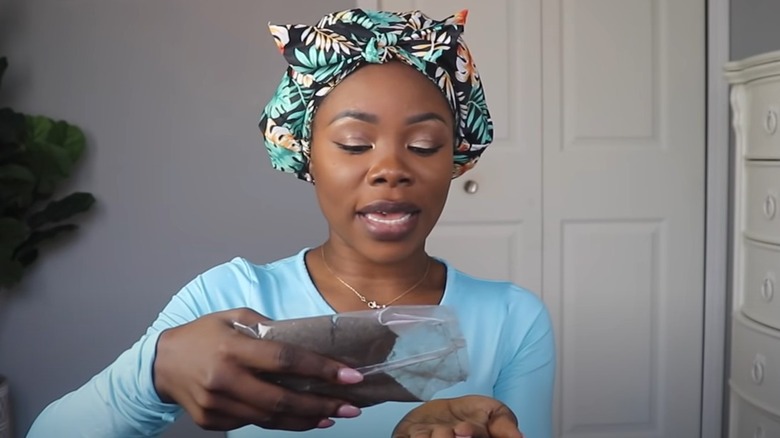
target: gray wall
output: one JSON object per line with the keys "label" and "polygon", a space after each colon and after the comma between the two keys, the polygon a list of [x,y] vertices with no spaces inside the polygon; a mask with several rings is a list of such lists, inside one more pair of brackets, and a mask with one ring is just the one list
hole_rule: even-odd
{"label": "gray wall", "polygon": [[780,50],[780,0],[730,0],[730,59],[735,60],[769,51]]}
{"label": "gray wall", "polygon": [[[292,176],[271,170],[256,126],[259,112],[272,93],[285,66],[266,28],[267,21],[312,23],[326,12],[353,7],[354,0],[0,0],[0,54],[8,54],[11,65],[0,96],[0,105],[11,103],[19,110],[65,119],[81,125],[88,135],[88,154],[69,188],[94,192],[99,202],[75,238],[48,250],[12,299],[0,307],[0,372],[10,377],[17,436],[23,436],[37,413],[49,402],[82,384],[135,341],[175,292],[197,273],[240,254],[260,263],[288,255],[325,237],[326,230],[310,186]],[[177,426],[165,436],[210,436],[185,423]]]}

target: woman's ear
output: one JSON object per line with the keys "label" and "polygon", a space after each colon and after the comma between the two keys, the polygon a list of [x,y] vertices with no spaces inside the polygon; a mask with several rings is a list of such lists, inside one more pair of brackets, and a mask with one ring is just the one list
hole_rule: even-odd
{"label": "woman's ear", "polygon": [[313,184],[316,178],[315,177],[316,170],[315,169],[314,160],[312,160],[309,156],[308,170],[310,181]]}

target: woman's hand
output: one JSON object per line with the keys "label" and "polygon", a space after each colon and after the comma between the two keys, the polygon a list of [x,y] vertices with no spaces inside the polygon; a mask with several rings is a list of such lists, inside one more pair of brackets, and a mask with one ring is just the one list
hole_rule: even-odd
{"label": "woman's hand", "polygon": [[176,403],[183,407],[201,428],[213,430],[229,430],[250,424],[272,429],[303,430],[333,425],[332,417],[354,417],[360,414],[360,410],[339,400],[290,391],[258,378],[258,373],[281,373],[321,378],[325,381],[346,384],[359,382],[363,378],[358,372],[327,358],[291,345],[254,339],[231,328],[234,320],[246,325],[256,324],[269,319],[249,309],[237,309],[207,315],[187,324],[164,331],[158,341],[156,358],[153,366],[155,387],[162,401]]}
{"label": "woman's hand", "polygon": [[492,398],[473,395],[450,399],[432,400],[425,403],[409,412],[398,424],[392,434],[392,438],[460,438],[464,437],[477,438],[523,438],[522,434],[518,429],[516,417],[506,405]]}

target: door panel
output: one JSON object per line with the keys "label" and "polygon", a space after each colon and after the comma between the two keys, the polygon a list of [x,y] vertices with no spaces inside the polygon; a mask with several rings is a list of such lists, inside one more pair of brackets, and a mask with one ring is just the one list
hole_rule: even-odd
{"label": "door panel", "polygon": [[544,0],[543,9],[544,140],[543,145],[544,296],[553,314],[561,356],[558,386],[558,435],[565,438],[699,437],[703,306],[705,74],[704,2],[696,0]]}
{"label": "door panel", "polygon": [[665,238],[662,221],[587,220],[583,221],[565,220],[561,229],[562,252],[561,277],[562,328],[559,340],[565,359],[561,364],[563,388],[562,408],[564,436],[585,436],[598,431],[600,436],[622,436],[627,432],[656,427],[657,413],[658,328],[656,319],[658,314],[659,242]]}
{"label": "door panel", "polygon": [[523,250],[526,245],[524,240],[528,234],[521,224],[498,224],[487,226],[439,224],[436,233],[429,237],[429,248],[435,248],[436,254],[440,254],[453,264],[460,267],[463,271],[472,275],[475,271],[486,278],[507,279],[523,286],[522,271],[517,269],[518,266],[527,266],[536,261],[523,259],[529,253]]}

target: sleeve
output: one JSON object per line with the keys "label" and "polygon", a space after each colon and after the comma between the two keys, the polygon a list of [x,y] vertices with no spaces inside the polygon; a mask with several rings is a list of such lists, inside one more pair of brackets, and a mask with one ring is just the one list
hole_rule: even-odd
{"label": "sleeve", "polygon": [[[539,309],[527,330],[523,330],[521,320],[509,325],[518,332],[525,333],[516,350],[507,352],[510,361],[503,366],[499,373],[494,389],[495,397],[510,407],[517,416],[520,429],[526,438],[552,438],[552,419],[553,397],[556,364],[554,335],[549,315],[543,304],[537,300]],[[518,343],[507,343],[512,346]]]}
{"label": "sleeve", "polygon": [[176,294],[147,331],[133,346],[124,352],[111,364],[78,389],[53,402],[40,413],[28,433],[27,438],[47,438],[56,436],[109,438],[114,437],[130,438],[156,436],[160,434],[181,415],[182,410],[178,405],[163,403],[156,392],[153,380],[153,366],[158,338],[164,330],[192,321],[205,314],[222,309],[215,309],[215,303],[223,298],[213,296],[213,289],[228,289],[235,284],[237,271],[242,271],[235,265],[224,264],[197,277]]}

